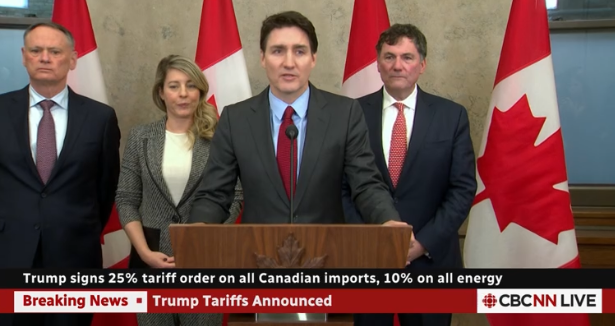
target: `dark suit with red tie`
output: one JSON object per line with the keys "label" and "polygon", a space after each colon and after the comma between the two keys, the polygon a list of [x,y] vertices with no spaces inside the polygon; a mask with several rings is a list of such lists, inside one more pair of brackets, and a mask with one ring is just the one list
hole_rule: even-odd
{"label": "dark suit with red tie", "polygon": [[[341,189],[343,176],[346,175],[356,197],[358,208],[365,217],[366,222],[377,224],[399,219],[381,176],[374,164],[374,157],[369,145],[367,128],[360,106],[356,100],[326,92],[309,85],[306,112],[300,114],[306,118],[305,123],[297,125],[299,132],[297,144],[297,168],[298,174],[294,202],[295,213],[291,222],[289,215],[290,207],[287,185],[282,176],[288,168],[284,166],[281,173],[277,153],[285,159],[286,154],[279,151],[286,145],[278,143],[279,137],[286,137],[285,130],[272,120],[271,100],[268,88],[260,94],[241,102],[224,108],[215,134],[212,141],[209,160],[202,177],[202,182],[196,193],[189,222],[221,223],[228,218],[237,176],[241,181],[244,193],[244,208],[241,223],[344,223]],[[285,105],[280,112],[287,111]]]}
{"label": "dark suit with red tie", "polygon": [[[383,89],[359,99],[369,128],[369,140],[376,159],[376,163],[388,186],[390,195],[402,221],[413,226],[416,239],[426,250],[428,254],[415,259],[407,268],[411,270],[434,268],[463,268],[458,234],[458,230],[467,217],[476,191],[475,166],[475,157],[471,140],[467,113],[464,107],[449,100],[425,92],[417,86],[416,103],[409,143],[402,162],[399,177],[396,183],[392,180],[390,169],[393,158],[389,157],[389,167],[383,152]],[[362,223],[363,219],[360,213],[356,210],[348,187],[344,187],[344,207],[347,221],[351,223]],[[450,325],[450,316],[420,316],[405,316],[414,319],[412,325]],[[392,325],[392,315],[380,317],[385,319],[369,319],[369,323],[357,323],[357,325],[367,325],[371,322],[380,325]],[[395,146],[391,143],[391,156]]]}
{"label": "dark suit with red tie", "polygon": [[[0,95],[0,197],[0,268],[102,268],[101,232],[109,217],[113,204],[119,173],[119,151],[120,133],[115,112],[111,107],[79,95],[68,89],[66,132],[60,151],[48,170],[39,165],[47,154],[40,153],[49,150],[41,147],[45,141],[40,137],[37,144],[38,155],[34,157],[30,147],[29,118],[30,98],[29,87],[20,90]],[[11,325],[0,317],[0,325]],[[67,319],[63,324],[78,325]],[[39,134],[45,132],[39,126]],[[46,118],[41,118],[41,126]]]}

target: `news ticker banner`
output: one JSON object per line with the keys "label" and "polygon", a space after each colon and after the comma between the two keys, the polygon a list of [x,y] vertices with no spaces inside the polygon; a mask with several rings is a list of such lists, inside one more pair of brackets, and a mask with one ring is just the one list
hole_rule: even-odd
{"label": "news ticker banner", "polygon": [[373,269],[368,270],[356,269],[177,269],[161,270],[157,269],[63,270],[33,269],[29,270],[0,270],[0,289],[132,289],[304,289],[469,289],[545,289],[602,289],[615,288],[615,278],[612,270],[600,269],[504,269],[494,270],[480,269],[428,270],[424,271]]}
{"label": "news ticker banner", "polygon": [[57,270],[38,269],[34,270],[0,270],[0,312],[80,312],[215,313],[417,313],[513,313],[518,312],[615,313],[615,281],[610,270],[567,269],[433,270],[419,272],[410,270],[278,269],[181,269],[159,270]]}
{"label": "news ticker banner", "polygon": [[1,289],[0,294],[0,313],[358,313],[563,313],[615,313],[615,289],[301,289],[169,289],[125,290],[18,290]]}

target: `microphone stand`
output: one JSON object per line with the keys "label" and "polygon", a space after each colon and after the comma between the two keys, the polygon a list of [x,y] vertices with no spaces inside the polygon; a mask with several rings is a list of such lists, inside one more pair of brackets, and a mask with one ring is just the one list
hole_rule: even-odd
{"label": "microphone stand", "polygon": [[294,139],[291,139],[290,148],[290,160],[291,158],[290,170],[290,221],[291,225],[294,221],[294,206],[293,202],[294,198],[294,172],[295,174],[294,167],[294,159],[293,161],[294,155],[293,156],[294,150]]}
{"label": "microphone stand", "polygon": [[295,178],[294,159],[294,141],[297,137],[298,133],[298,128],[294,125],[289,125],[285,131],[286,136],[290,139],[290,160],[291,164],[290,165],[290,223],[293,224],[294,220],[294,195],[295,181],[294,183]]}

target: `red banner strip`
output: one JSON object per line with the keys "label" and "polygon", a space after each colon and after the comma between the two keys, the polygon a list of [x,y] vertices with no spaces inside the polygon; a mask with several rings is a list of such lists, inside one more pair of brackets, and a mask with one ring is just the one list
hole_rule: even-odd
{"label": "red banner strip", "polygon": [[[184,290],[163,289],[159,290],[147,290],[148,297],[147,312],[152,313],[358,313],[476,313],[477,294],[475,289],[454,289],[450,290],[436,289],[377,289],[373,290],[347,289],[272,290],[262,289],[231,290],[213,289],[198,289]],[[32,290],[0,290],[0,313],[13,313],[15,304],[14,299],[14,291],[28,292]],[[45,291],[51,297],[66,291],[79,291],[87,295],[88,292],[107,292],[111,295],[117,291],[85,290],[72,290]]]}

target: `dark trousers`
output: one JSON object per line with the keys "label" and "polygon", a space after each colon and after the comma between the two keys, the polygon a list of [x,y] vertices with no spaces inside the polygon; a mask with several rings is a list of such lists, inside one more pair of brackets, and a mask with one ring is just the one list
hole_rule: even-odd
{"label": "dark trousers", "polygon": [[[94,315],[90,313],[68,314],[64,313],[58,314],[45,314],[41,313],[39,314],[16,314],[0,316],[0,325],[25,326],[90,326]],[[42,250],[40,242],[39,243],[37,251],[32,267],[36,269],[45,268],[44,262],[42,256]],[[7,321],[12,319],[12,323]]]}
{"label": "dark trousers", "polygon": [[[452,314],[399,314],[399,322],[400,326],[451,326]],[[394,326],[394,314],[354,314],[354,325],[357,326]]]}

